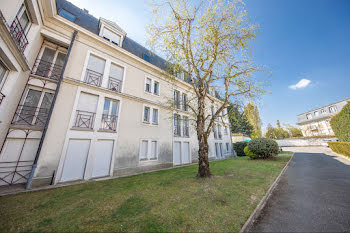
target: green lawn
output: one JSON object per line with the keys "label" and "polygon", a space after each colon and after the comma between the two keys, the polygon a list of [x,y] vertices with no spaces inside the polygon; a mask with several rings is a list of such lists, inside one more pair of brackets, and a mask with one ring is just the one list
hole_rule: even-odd
{"label": "green lawn", "polygon": [[117,179],[82,184],[60,188],[0,197],[0,232],[63,231],[156,231],[160,232],[177,231],[202,231],[210,232],[225,231],[238,232],[249,216],[290,158],[292,154],[283,154],[272,160],[253,160],[243,157],[211,162],[211,170],[214,175],[211,179],[199,179],[195,177],[198,166],[194,165]]}

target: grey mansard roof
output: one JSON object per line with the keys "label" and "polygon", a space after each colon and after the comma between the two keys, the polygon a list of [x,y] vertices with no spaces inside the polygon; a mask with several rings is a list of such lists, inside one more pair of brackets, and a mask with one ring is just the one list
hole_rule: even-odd
{"label": "grey mansard roof", "polygon": [[[82,9],[65,0],[56,0],[57,11],[59,12],[61,8],[77,17],[74,22],[74,23],[88,30],[97,35],[99,35],[99,20]],[[149,50],[144,47],[133,40],[126,36],[123,41],[122,48],[135,55],[145,60],[145,55],[147,55],[149,59],[148,62],[166,71],[168,71],[167,61],[164,59],[156,55]]]}

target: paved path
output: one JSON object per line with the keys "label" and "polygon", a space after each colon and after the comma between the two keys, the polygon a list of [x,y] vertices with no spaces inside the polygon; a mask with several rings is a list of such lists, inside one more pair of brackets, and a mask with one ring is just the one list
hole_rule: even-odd
{"label": "paved path", "polygon": [[314,148],[312,151],[304,152],[296,152],[289,166],[262,212],[250,231],[253,232],[339,232],[350,231],[350,161],[323,151],[318,151],[324,153],[311,153],[318,149]]}

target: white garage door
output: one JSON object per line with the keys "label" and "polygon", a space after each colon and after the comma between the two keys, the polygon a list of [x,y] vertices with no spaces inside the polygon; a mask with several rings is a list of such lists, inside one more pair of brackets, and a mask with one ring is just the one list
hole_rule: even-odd
{"label": "white garage door", "polygon": [[92,176],[94,177],[98,177],[109,176],[110,169],[112,158],[113,145],[114,141],[112,140],[98,140],[96,144],[95,158],[94,159],[93,172]]}
{"label": "white garage door", "polygon": [[190,154],[189,149],[190,151],[189,142],[184,142],[183,145],[182,161],[183,165],[184,164],[190,163]]}
{"label": "white garage door", "polygon": [[173,161],[174,165],[177,165],[181,164],[181,142],[174,142],[173,147]]}
{"label": "white garage door", "polygon": [[84,177],[85,168],[90,145],[90,140],[69,140],[67,152],[61,178],[61,181],[69,181],[83,179]]}

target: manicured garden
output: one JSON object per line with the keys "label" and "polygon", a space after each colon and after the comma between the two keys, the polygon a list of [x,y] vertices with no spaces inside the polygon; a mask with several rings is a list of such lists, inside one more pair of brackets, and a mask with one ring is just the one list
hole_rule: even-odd
{"label": "manicured garden", "polygon": [[48,231],[52,232],[73,231],[79,232],[116,231],[166,232],[175,231],[188,231],[197,232],[201,231],[214,232],[222,231],[229,232],[238,232],[290,158],[291,154],[286,153],[266,160],[252,160],[247,157],[241,157],[225,160],[210,162],[213,178],[205,179],[195,178],[197,170],[197,165],[188,166],[128,177],[88,183],[60,188],[0,197],[0,232],[15,232]]}

